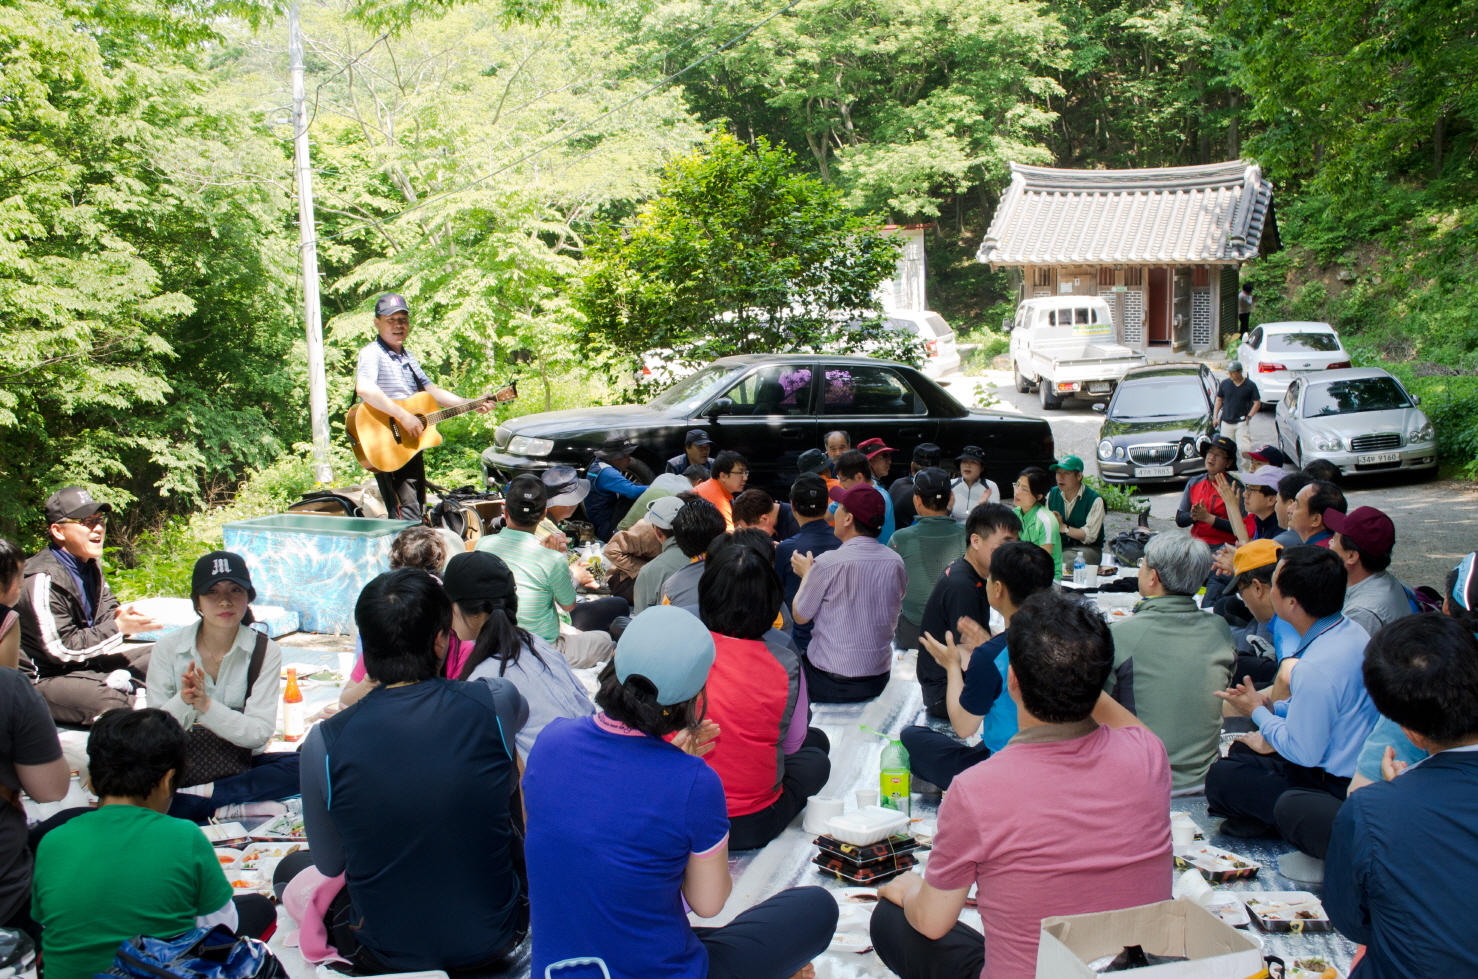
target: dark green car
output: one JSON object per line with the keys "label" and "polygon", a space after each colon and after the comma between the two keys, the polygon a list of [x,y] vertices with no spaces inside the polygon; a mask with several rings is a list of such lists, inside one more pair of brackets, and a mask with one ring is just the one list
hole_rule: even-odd
{"label": "dark green car", "polygon": [[1210,368],[1201,364],[1151,366],[1132,369],[1124,376],[1108,405],[1094,404],[1094,410],[1106,412],[1096,453],[1099,474],[1106,482],[1142,485],[1184,479],[1206,471],[1198,444],[1211,435],[1216,383]]}

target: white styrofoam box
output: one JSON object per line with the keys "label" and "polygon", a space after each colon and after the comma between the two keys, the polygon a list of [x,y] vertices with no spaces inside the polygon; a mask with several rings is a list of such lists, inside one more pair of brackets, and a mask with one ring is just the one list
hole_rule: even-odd
{"label": "white styrofoam box", "polygon": [[908,824],[909,816],[899,811],[878,806],[870,806],[830,818],[828,825],[828,835],[842,842],[860,846],[866,846],[903,832]]}

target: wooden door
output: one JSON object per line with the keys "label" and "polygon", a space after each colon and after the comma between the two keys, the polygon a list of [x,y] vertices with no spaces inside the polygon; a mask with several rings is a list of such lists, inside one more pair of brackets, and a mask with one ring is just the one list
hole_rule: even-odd
{"label": "wooden door", "polygon": [[1168,312],[1169,302],[1169,291],[1168,270],[1163,267],[1153,267],[1148,270],[1147,285],[1147,297],[1148,343],[1169,345],[1172,341]]}

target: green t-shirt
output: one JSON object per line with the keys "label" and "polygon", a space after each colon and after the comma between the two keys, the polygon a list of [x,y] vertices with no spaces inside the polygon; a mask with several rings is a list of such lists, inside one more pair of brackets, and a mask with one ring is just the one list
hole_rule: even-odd
{"label": "green t-shirt", "polygon": [[561,618],[555,604],[572,605],[577,597],[566,557],[540,543],[533,534],[505,527],[500,533],[481,537],[475,548],[490,552],[504,561],[515,577],[518,600],[518,626],[553,643],[559,638]]}
{"label": "green t-shirt", "polygon": [[1050,546],[1054,565],[1054,580],[1061,580],[1063,568],[1061,536],[1051,512],[1041,503],[1024,512],[1020,507],[1012,507],[1022,524],[1020,540],[1044,547]]}
{"label": "green t-shirt", "polygon": [[901,608],[902,613],[912,624],[921,625],[924,610],[933,589],[948,566],[964,555],[966,547],[963,528],[950,516],[920,517],[911,525],[897,530],[888,543],[903,558],[907,574],[907,585]]}
{"label": "green t-shirt", "polygon": [[109,805],[77,817],[45,835],[37,852],[31,915],[44,927],[43,948],[47,979],[89,979],[111,967],[119,944],[138,935],[168,939],[194,928],[196,917],[220,911],[232,898],[232,889],[208,840],[194,823],[133,805]]}

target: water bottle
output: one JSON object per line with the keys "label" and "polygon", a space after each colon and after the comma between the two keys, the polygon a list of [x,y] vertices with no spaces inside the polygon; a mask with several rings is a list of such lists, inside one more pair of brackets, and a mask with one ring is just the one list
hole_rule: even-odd
{"label": "water bottle", "polygon": [[1082,551],[1078,551],[1074,560],[1072,573],[1074,585],[1085,586],[1088,582],[1088,574]]}
{"label": "water bottle", "polygon": [[880,773],[880,805],[906,814],[911,814],[911,787],[910,766],[908,752],[900,741],[890,739],[881,754]]}

